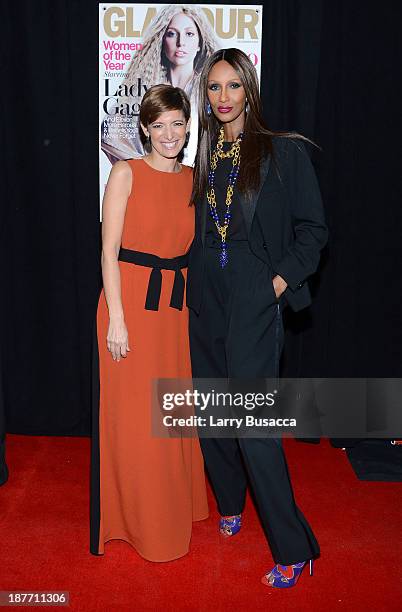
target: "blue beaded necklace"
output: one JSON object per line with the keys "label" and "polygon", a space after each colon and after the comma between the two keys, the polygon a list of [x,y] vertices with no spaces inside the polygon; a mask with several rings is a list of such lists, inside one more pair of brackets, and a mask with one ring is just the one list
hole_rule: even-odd
{"label": "blue beaded necklace", "polygon": [[[210,171],[208,175],[208,181],[207,198],[210,210],[210,216],[214,222],[221,239],[221,243],[220,264],[222,269],[226,266],[228,259],[226,236],[232,214],[230,208],[233,197],[234,187],[239,173],[240,165],[240,145],[243,137],[243,133],[239,134],[229,151],[223,152],[224,132],[223,125],[220,129],[218,140],[215,150],[210,154]],[[219,159],[224,159],[226,158],[232,158],[232,168],[228,178],[228,184],[226,196],[226,209],[222,225],[220,222],[217,210],[216,196],[214,191],[215,177],[215,173]]]}

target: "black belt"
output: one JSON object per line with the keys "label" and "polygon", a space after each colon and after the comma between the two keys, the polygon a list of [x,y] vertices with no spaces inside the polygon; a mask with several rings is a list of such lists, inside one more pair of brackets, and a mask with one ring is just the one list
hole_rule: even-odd
{"label": "black belt", "polygon": [[118,259],[124,262],[152,268],[148,286],[145,305],[145,309],[156,311],[159,309],[159,304],[162,282],[162,269],[175,271],[174,282],[171,295],[170,307],[182,310],[184,297],[185,281],[181,269],[188,267],[188,253],[174,258],[161,258],[151,253],[147,253],[121,248]]}

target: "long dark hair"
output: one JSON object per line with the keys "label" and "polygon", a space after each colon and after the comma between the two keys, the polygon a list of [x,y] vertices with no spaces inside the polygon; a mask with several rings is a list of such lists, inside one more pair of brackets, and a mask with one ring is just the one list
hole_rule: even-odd
{"label": "long dark hair", "polygon": [[262,160],[268,155],[274,156],[272,141],[273,136],[300,138],[309,142],[309,140],[294,132],[274,132],[267,127],[263,118],[257,73],[251,61],[244,52],[236,48],[218,50],[207,59],[200,77],[199,106],[198,110],[199,118],[199,125],[198,148],[195,160],[193,189],[191,202],[195,203],[198,199],[203,197],[207,186],[210,156],[210,152],[215,145],[221,125],[213,114],[208,116],[206,110],[208,101],[207,94],[208,75],[215,64],[222,60],[228,62],[237,73],[243,85],[248,103],[248,109],[246,114],[243,139],[241,145],[241,159],[240,170],[237,182],[238,189],[249,198],[254,190],[258,188],[260,181],[260,168]]}

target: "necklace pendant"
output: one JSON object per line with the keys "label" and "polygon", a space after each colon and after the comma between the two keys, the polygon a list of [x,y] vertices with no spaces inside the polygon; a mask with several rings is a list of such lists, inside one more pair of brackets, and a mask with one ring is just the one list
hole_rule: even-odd
{"label": "necklace pendant", "polygon": [[222,249],[220,255],[220,265],[222,269],[227,265],[228,261],[228,255],[226,245],[222,245]]}

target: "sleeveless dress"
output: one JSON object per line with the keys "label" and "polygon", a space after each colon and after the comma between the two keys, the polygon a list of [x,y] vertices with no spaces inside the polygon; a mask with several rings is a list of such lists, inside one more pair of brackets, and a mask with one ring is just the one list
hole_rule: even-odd
{"label": "sleeveless dress", "polygon": [[[151,430],[151,380],[157,378],[191,378],[188,330],[188,311],[184,304],[182,311],[169,306],[174,278],[174,270],[162,270],[162,283],[159,310],[153,311],[144,308],[151,268],[119,261],[123,310],[128,331],[130,351],[125,359],[114,362],[106,345],[109,315],[103,290],[98,304],[97,329],[99,363],[94,364],[95,373],[99,366],[100,393],[94,393],[91,483],[91,553],[103,555],[105,542],[119,538],[131,544],[141,556],[152,561],[170,561],[188,553],[193,521],[207,518],[208,512],[203,462],[198,438],[175,438],[165,439],[154,437]],[[192,185],[192,170],[184,165],[179,173],[167,173],[153,169],[142,159],[128,160],[133,174],[132,190],[127,203],[122,239],[122,248],[151,253],[163,258],[170,258],[185,254],[189,249],[194,233],[194,208],[188,206]],[[187,270],[182,269],[185,279]]]}

